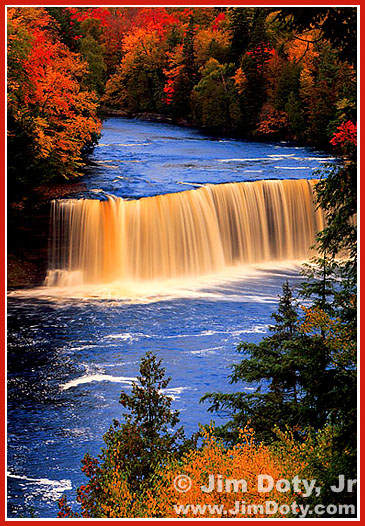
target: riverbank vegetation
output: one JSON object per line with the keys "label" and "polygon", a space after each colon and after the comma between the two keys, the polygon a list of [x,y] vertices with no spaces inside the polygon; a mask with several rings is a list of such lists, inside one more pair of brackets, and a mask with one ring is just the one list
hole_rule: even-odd
{"label": "riverbank vegetation", "polygon": [[[356,517],[356,335],[338,313],[336,318],[330,318],[319,306],[302,307],[303,313],[298,317],[290,287],[285,283],[271,335],[258,344],[240,344],[238,350],[245,353],[245,358],[233,368],[232,382],[258,385],[251,393],[243,388],[230,395],[219,393],[206,395],[213,403],[211,409],[215,411],[227,410],[231,418],[223,427],[206,426],[190,439],[185,438],[182,428],[176,430],[179,414],[171,409],[171,398],[165,391],[169,383],[160,362],[150,352],[141,360],[140,375],[133,385],[131,395],[121,392],[120,403],[128,410],[122,423],[116,420],[104,437],[105,446],[97,459],[85,454],[81,467],[88,481],[77,490],[77,499],[81,507],[81,514],[72,510],[65,496],[59,501],[60,518],[182,517],[187,518],[226,517],[245,518],[253,516],[271,518],[322,517]],[[314,285],[324,286],[322,282],[310,282]]]}
{"label": "riverbank vegetation", "polygon": [[[284,515],[295,516],[301,509],[294,502],[299,490],[281,492],[276,486],[270,493],[270,497],[274,502],[269,509],[265,508],[266,492],[259,491],[257,479],[258,474],[266,475],[262,480],[263,487],[284,478],[289,479],[309,473],[304,448],[287,450],[286,444],[292,437],[280,439],[280,447],[272,448],[256,440],[253,428],[248,425],[238,431],[237,441],[229,447],[215,437],[214,427],[206,428],[189,440],[185,438],[182,429],[174,431],[179,415],[171,409],[171,398],[163,392],[170,380],[164,377],[165,371],[154,355],[148,353],[141,361],[140,374],[133,386],[131,395],[122,392],[120,403],[129,410],[122,425],[116,420],[104,437],[105,447],[98,459],[86,455],[83,460],[83,471],[88,479],[87,484],[79,487],[77,499],[82,509],[81,515],[74,512],[68,504],[65,495],[59,502],[59,517],[108,518],[135,517],[171,517],[222,516],[224,510],[232,516],[245,518],[247,509],[257,509],[257,517],[280,517]],[[240,481],[239,488],[221,489],[219,484],[226,485],[226,479]],[[238,491],[244,491],[244,501],[237,507]],[[199,434],[202,439],[198,447],[197,443]]]}
{"label": "riverbank vegetation", "polygon": [[88,481],[77,490],[77,499],[81,507],[81,514],[72,510],[65,496],[59,501],[59,517],[107,518],[144,517],[230,517],[303,518],[309,512],[311,517],[355,517],[356,513],[356,336],[340,316],[331,319],[318,307],[303,307],[303,315],[299,318],[294,308],[290,287],[285,283],[271,335],[257,345],[240,344],[239,351],[246,350],[246,357],[233,369],[232,382],[259,385],[252,394],[243,389],[229,395],[219,393],[207,395],[213,402],[212,410],[228,409],[231,419],[224,427],[205,426],[193,437],[187,440],[181,428],[177,430],[178,414],[171,409],[171,398],[165,391],[169,382],[159,361],[150,352],[141,360],[140,375],[133,385],[131,395],[122,392],[120,402],[128,410],[122,423],[116,420],[104,437],[105,446],[97,459],[86,454],[82,462],[82,469]]}
{"label": "riverbank vegetation", "polygon": [[94,92],[84,84],[83,78],[87,70],[86,64],[79,54],[71,51],[61,40],[58,31],[58,27],[53,17],[44,8],[10,8],[8,12],[8,177],[9,199],[26,194],[40,184],[62,177],[69,178],[80,174],[83,150],[95,140],[100,129],[100,123],[96,115],[97,99]]}

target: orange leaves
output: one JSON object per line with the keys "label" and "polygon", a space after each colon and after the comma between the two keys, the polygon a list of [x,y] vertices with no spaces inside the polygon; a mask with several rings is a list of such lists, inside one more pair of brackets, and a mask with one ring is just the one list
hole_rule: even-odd
{"label": "orange leaves", "polygon": [[139,28],[134,31],[126,34],[123,40],[123,51],[125,55],[123,60],[127,61],[131,60],[137,54],[152,55],[158,52],[158,45],[160,41],[160,38],[157,31],[153,30],[152,31],[145,28]]}
{"label": "orange leaves", "polygon": [[300,328],[303,333],[311,335],[321,333],[324,340],[331,351],[332,362],[335,366],[352,370],[355,372],[356,356],[356,340],[354,340],[350,327],[338,318],[333,319],[328,314],[318,307],[313,306],[312,308],[302,307],[304,314],[304,319]]}
{"label": "orange leaves", "polygon": [[[274,487],[269,493],[260,491],[258,475],[264,475],[276,481],[284,477],[284,473],[282,465],[269,449],[264,445],[255,443],[252,429],[246,428],[241,434],[239,443],[228,450],[213,436],[209,433],[205,433],[203,447],[189,452],[181,460],[159,470],[156,486],[147,491],[148,512],[151,514],[145,516],[174,517],[181,516],[177,512],[177,506],[199,505],[204,506],[223,506],[223,510],[233,510],[236,506],[236,500],[244,501],[245,506],[258,506],[257,518],[268,516],[264,510],[266,500],[274,500],[278,505],[285,504],[290,506],[295,499],[295,495],[291,492],[280,492]],[[245,509],[240,509],[234,514],[235,518],[246,517]],[[193,506],[183,516],[187,518],[196,517]],[[293,462],[291,476],[298,474],[298,467]],[[270,517],[281,516],[280,514],[269,515]]]}
{"label": "orange leaves", "polygon": [[133,496],[129,490],[127,482],[116,472],[108,482],[108,484],[104,489],[104,498],[100,505],[104,516],[110,518],[117,518],[133,516]]}
{"label": "orange leaves", "polygon": [[245,73],[241,67],[240,67],[236,70],[235,74],[233,78],[235,87],[237,91],[240,95],[243,95],[247,84],[247,78]]}
{"label": "orange leaves", "polygon": [[106,104],[134,111],[135,108],[148,108],[151,100],[151,93],[152,87],[160,75],[162,78],[162,71],[166,63],[166,51],[163,44],[163,39],[157,30],[150,30],[146,28],[138,28],[134,31],[128,33],[124,36],[122,44],[123,56],[115,74],[111,76],[107,82],[104,99]]}
{"label": "orange leaves", "polygon": [[[202,447],[185,453],[179,460],[167,459],[156,466],[148,485],[141,485],[137,492],[132,492],[128,484],[126,476],[118,467],[111,469],[105,477],[98,477],[97,498],[90,502],[90,485],[79,487],[78,499],[82,506],[84,517],[94,517],[117,518],[125,517],[172,518],[180,517],[189,518],[219,518],[227,515],[236,518],[248,518],[253,513],[253,518],[282,517],[281,506],[292,509],[293,504],[300,493],[291,482],[294,477],[301,477],[307,468],[303,455],[312,447],[312,443],[306,443],[304,449],[287,433],[282,433],[276,450],[270,449],[262,444],[256,443],[253,429],[247,426],[240,433],[239,440],[236,445],[227,449],[213,434],[214,429],[204,430]],[[286,490],[281,489],[280,482],[283,478],[288,481]],[[273,501],[277,509],[273,511],[273,504],[268,511],[266,501]],[[90,465],[92,477],[98,466]],[[67,513],[67,507],[64,502],[63,510]]]}
{"label": "orange leaves", "polygon": [[259,135],[267,136],[274,135],[274,136],[281,133],[285,135],[286,130],[287,131],[289,123],[288,117],[286,112],[278,110],[273,107],[268,103],[263,105],[260,115],[260,120],[256,132]]}
{"label": "orange leaves", "polygon": [[319,55],[318,51],[315,50],[313,44],[318,37],[318,32],[312,31],[292,40],[284,41],[285,50],[287,54],[290,61],[296,63],[302,63],[303,67],[310,68],[313,62]]}
{"label": "orange leaves", "polygon": [[[76,175],[81,165],[81,151],[84,145],[91,140],[93,135],[99,132],[100,124],[96,116],[97,104],[95,94],[81,88],[82,77],[88,72],[86,66],[76,53],[70,52],[68,48],[57,39],[51,27],[51,20],[47,12],[42,8],[18,8],[9,10],[9,25],[12,31],[12,38],[9,43],[12,53],[21,65],[21,72],[10,64],[8,72],[10,94],[9,99],[9,109],[14,119],[26,123],[32,131],[33,139],[37,148],[34,153],[35,157],[52,160],[64,175]],[[23,48],[23,53],[18,52]]]}

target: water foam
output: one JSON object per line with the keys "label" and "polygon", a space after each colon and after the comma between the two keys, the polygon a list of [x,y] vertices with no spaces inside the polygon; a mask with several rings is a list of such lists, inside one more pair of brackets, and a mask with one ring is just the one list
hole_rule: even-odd
{"label": "water foam", "polygon": [[[30,289],[20,289],[8,292],[8,297],[27,298],[35,298],[60,303],[76,301],[80,302],[107,301],[121,303],[145,304],[178,299],[196,299],[210,301],[218,301],[223,299],[231,301],[242,301],[262,303],[277,303],[277,297],[271,296],[266,293],[256,294],[245,292],[245,283],[249,284],[253,280],[266,279],[268,275],[273,277],[279,276],[284,279],[298,272],[304,260],[286,260],[279,262],[268,262],[252,265],[240,265],[228,268],[216,273],[197,277],[139,282],[132,282],[114,281],[103,284],[86,284],[81,277],[79,285],[49,286],[43,286]],[[147,337],[141,334],[131,333],[115,333],[114,340],[134,341],[128,337]],[[239,285],[239,290],[234,289]]]}
{"label": "water foam", "polygon": [[68,491],[72,489],[72,485],[71,480],[67,479],[55,480],[44,478],[34,478],[28,477],[24,475],[18,475],[8,472],[7,475],[9,477],[20,481],[24,481],[28,485],[33,485],[37,486],[37,487],[33,494],[40,494],[43,501],[44,500],[49,500],[56,501],[63,495],[65,491]]}
{"label": "water foam", "polygon": [[85,375],[74,379],[64,384],[60,385],[61,390],[65,391],[71,388],[77,387],[80,385],[87,384],[95,382],[105,382],[120,383],[128,385],[132,385],[137,379],[132,377],[132,378],[125,377],[121,376],[117,377],[109,375],[101,374],[92,374],[88,375]]}

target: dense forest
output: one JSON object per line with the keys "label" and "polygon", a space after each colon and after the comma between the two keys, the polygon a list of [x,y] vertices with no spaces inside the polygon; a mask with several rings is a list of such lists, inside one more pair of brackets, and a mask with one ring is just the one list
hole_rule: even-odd
{"label": "dense forest", "polygon": [[267,140],[291,140],[325,149],[331,148],[330,140],[339,125],[356,122],[356,10],[349,8],[315,8],[309,17],[305,8],[287,9],[240,7],[181,8],[71,7],[17,8],[8,8],[8,122],[9,200],[15,201],[38,186],[61,178],[73,178],[81,173],[85,156],[97,139],[100,128],[100,116],[103,111],[128,116],[160,117],[170,121],[202,127],[211,133],[230,134],[246,139]]}
{"label": "dense forest", "polygon": [[[87,454],[81,464],[87,480],[78,490],[79,513],[71,509],[65,496],[60,501],[59,517],[219,517],[224,511],[195,510],[191,503],[235,509],[238,498],[250,506],[265,505],[265,500],[275,500],[278,506],[273,512],[259,507],[255,517],[323,517],[356,516],[356,493],[353,489],[333,490],[342,475],[346,481],[356,479],[357,431],[356,323],[357,249],[356,215],[357,153],[356,120],[356,8],[279,8],[241,7],[177,8],[84,7],[14,8],[8,9],[8,186],[10,202],[19,208],[21,198],[65,178],[72,182],[81,174],[89,152],[98,140],[103,114],[148,118],[200,127],[213,134],[224,134],[248,140],[291,141],[334,152],[343,162],[324,170],[316,186],[317,202],[326,213],[326,225],[316,239],[317,256],[303,268],[303,284],[296,292],[285,282],[269,335],[257,344],[242,342],[238,345],[239,359],[232,369],[231,382],[236,386],[235,393],[208,392],[201,401],[210,403],[210,411],[228,414],[228,421],[223,427],[205,426],[194,437],[185,437],[183,429],[176,429],[179,415],[171,409],[172,400],[163,393],[169,382],[160,361],[150,352],[141,360],[139,381],[133,383],[131,394],[121,393],[120,402],[125,410],[121,421],[115,420],[104,437],[104,448],[97,459]],[[306,493],[303,485],[267,494],[254,488],[258,472],[276,479],[315,481],[322,491]],[[226,479],[246,479],[249,488],[244,494],[217,490],[202,495],[200,486],[208,484],[207,473],[219,474]],[[185,473],[193,486],[176,488],[176,479]],[[241,507],[230,515],[247,518],[249,512]]]}

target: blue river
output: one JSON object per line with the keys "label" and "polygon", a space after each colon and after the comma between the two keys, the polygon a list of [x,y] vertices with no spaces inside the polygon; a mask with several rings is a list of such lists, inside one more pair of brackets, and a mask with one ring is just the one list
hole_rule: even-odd
{"label": "blue river", "polygon": [[[140,358],[150,349],[161,358],[171,381],[166,393],[173,397],[173,407],[180,411],[180,420],[188,435],[196,431],[199,423],[208,423],[213,419],[219,426],[228,416],[208,413],[208,404],[199,404],[202,394],[213,391],[232,392],[238,389],[250,390],[253,386],[229,384],[231,365],[240,359],[235,347],[241,341],[257,342],[268,333],[272,313],[276,308],[283,281],[287,279],[295,288],[300,282],[300,268],[295,265],[277,265],[272,267],[264,266],[232,280],[226,278],[213,285],[204,284],[189,294],[136,302],[123,302],[116,299],[69,298],[49,297],[18,291],[8,296],[8,516],[49,518],[57,515],[57,501],[65,492],[75,509],[75,489],[85,481],[79,464],[86,451],[96,456],[103,444],[102,436],[115,418],[120,418],[123,408],[117,403],[121,389],[129,391],[132,380],[137,376]],[[131,198],[188,190],[203,184],[265,179],[311,178],[329,162],[336,162],[326,154],[285,143],[259,143],[207,136],[196,130],[166,124],[111,118],[104,122],[102,136],[83,178],[84,188],[78,197],[103,199],[108,195]]]}

